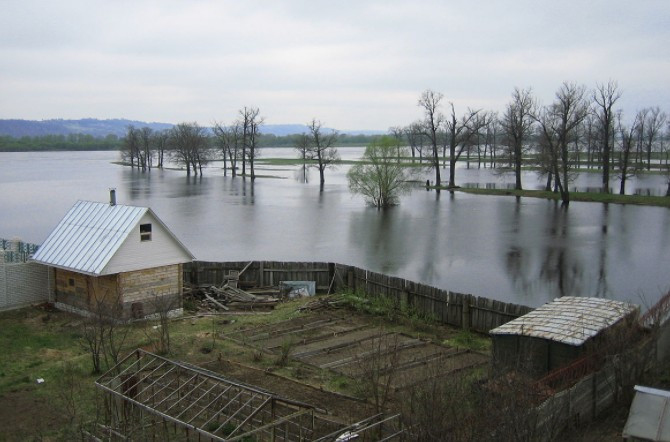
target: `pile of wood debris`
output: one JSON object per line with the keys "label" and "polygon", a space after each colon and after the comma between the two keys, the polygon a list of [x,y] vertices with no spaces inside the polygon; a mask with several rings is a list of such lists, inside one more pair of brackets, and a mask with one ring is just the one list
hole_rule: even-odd
{"label": "pile of wood debris", "polygon": [[328,295],[330,296],[320,297],[301,306],[298,310],[303,311],[311,311],[333,309],[337,308],[341,308],[345,302],[340,295]]}
{"label": "pile of wood debris", "polygon": [[278,291],[270,289],[262,289],[246,291],[226,283],[219,287],[215,286],[205,286],[184,288],[184,294],[185,298],[189,298],[196,303],[198,311],[203,312],[239,310],[272,309],[279,302],[279,298],[274,296]]}

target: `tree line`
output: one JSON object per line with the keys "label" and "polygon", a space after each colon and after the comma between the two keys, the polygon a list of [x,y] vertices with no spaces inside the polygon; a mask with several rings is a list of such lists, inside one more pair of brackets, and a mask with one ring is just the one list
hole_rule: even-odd
{"label": "tree line", "polygon": [[87,134],[69,134],[67,135],[57,134],[51,135],[14,137],[10,136],[0,136],[0,151],[6,152],[27,151],[77,151],[100,150],[118,150],[121,144],[121,140],[115,135],[111,134],[104,137],[97,137]]}
{"label": "tree line", "polygon": [[619,193],[624,195],[627,179],[642,171],[659,170],[665,172],[668,184],[667,195],[670,196],[670,122],[666,114],[657,107],[650,107],[639,110],[632,119],[626,120],[621,109],[615,107],[623,93],[615,81],[599,84],[593,89],[566,81],[558,89],[552,102],[544,105],[533,95],[532,89],[514,89],[511,99],[502,113],[470,108],[458,115],[453,103],[449,101],[446,114],[442,111],[444,95],[428,89],[422,93],[417,103],[423,114],[423,118],[407,126],[390,128],[389,133],[404,140],[410,148],[412,160],[427,161],[435,174],[435,187],[443,187],[441,171],[449,161],[449,179],[447,188],[456,188],[456,163],[465,152],[467,162],[476,161],[479,167],[487,164],[512,171],[515,176],[515,189],[522,190],[521,173],[523,167],[535,167],[546,179],[546,190],[560,193],[561,199],[566,205],[570,200],[568,185],[580,167],[601,170],[602,180],[601,192],[610,193],[610,176],[615,175],[620,181]]}

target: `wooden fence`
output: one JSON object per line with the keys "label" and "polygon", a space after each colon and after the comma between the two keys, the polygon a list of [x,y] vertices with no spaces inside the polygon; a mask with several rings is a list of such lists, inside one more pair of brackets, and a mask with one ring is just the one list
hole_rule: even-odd
{"label": "wooden fence", "polygon": [[196,261],[184,267],[184,284],[203,285],[219,285],[231,270],[239,271],[242,284],[246,283],[262,286],[276,286],[281,281],[315,281],[318,294],[346,290],[365,293],[366,296],[391,298],[395,303],[409,307],[421,314],[431,317],[439,322],[485,333],[494,328],[531,311],[530,307],[445,290],[396,277],[370,271],[356,267],[341,264],[317,262],[277,262],[273,261],[231,262],[212,262]]}

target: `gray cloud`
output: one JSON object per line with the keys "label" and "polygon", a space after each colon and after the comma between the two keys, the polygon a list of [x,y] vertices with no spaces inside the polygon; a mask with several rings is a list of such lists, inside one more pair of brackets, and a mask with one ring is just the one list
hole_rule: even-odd
{"label": "gray cloud", "polygon": [[258,105],[269,123],[304,122],[315,116],[332,126],[347,129],[383,129],[391,125],[407,124],[420,116],[415,100],[426,87],[438,90],[459,107],[503,108],[514,86],[533,87],[539,99],[549,101],[562,81],[573,81],[590,86],[616,78],[624,92],[621,104],[630,113],[643,106],[659,105],[670,112],[670,94],[667,87],[670,60],[668,15],[670,4],[665,1],[492,1],[276,1],[55,1],[4,1],[0,24],[0,118],[41,118],[120,117],[169,122],[231,120],[242,105]]}

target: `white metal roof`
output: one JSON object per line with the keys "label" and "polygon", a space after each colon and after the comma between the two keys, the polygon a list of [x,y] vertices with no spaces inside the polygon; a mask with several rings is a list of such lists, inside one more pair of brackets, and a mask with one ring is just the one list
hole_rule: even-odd
{"label": "white metal roof", "polygon": [[527,314],[509,322],[490,331],[491,335],[516,335],[540,338],[576,346],[580,345],[597,334],[604,329],[614,324],[636,310],[636,306],[618,301],[599,298],[565,296],[550,302]]}
{"label": "white metal roof", "polygon": [[164,227],[189,256],[193,257],[188,251],[153,212],[150,208],[121,205],[111,205],[107,203],[84,201],[77,201],[51,233],[32,258],[33,261],[52,266],[94,275],[100,275],[107,264],[114,255],[143,216],[148,212]]}

